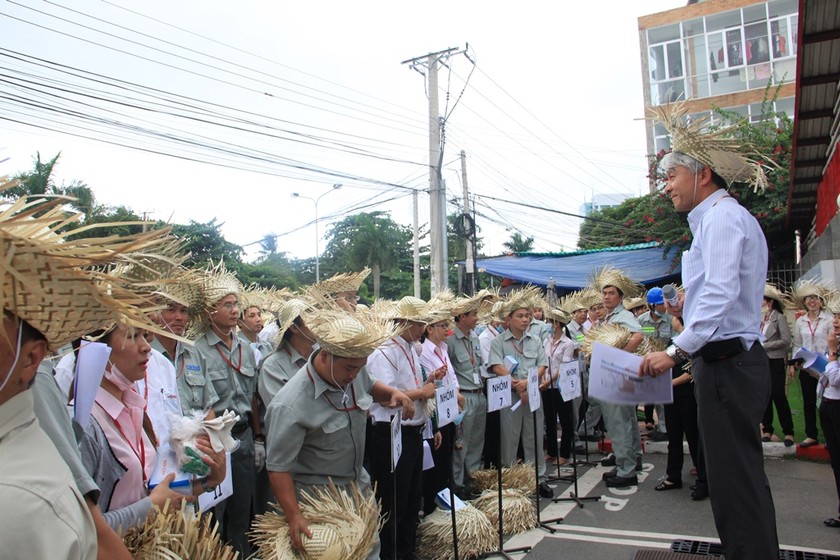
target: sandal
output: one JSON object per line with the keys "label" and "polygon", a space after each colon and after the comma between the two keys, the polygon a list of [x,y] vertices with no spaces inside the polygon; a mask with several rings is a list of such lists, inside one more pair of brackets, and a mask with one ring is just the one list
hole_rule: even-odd
{"label": "sandal", "polygon": [[805,448],[813,446],[818,444],[818,440],[811,438],[806,438],[806,439],[802,441],[799,445],[801,446],[799,447],[805,447]]}
{"label": "sandal", "polygon": [[682,486],[682,482],[673,482],[666,479],[654,488],[656,492],[657,491],[664,491],[676,489],[681,489],[683,485]]}

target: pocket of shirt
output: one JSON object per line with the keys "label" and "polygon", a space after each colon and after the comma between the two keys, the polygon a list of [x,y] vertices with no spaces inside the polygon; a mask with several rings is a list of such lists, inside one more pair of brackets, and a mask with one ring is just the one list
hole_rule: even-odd
{"label": "pocket of shirt", "polygon": [[321,427],[323,432],[322,441],[323,448],[331,450],[335,449],[341,441],[347,437],[344,429],[349,426],[349,421],[345,413],[331,417],[323,423]]}
{"label": "pocket of shirt", "polygon": [[224,395],[228,395],[230,388],[230,381],[226,369],[212,371],[214,370],[209,370],[208,375],[215,388],[217,393],[221,396]]}

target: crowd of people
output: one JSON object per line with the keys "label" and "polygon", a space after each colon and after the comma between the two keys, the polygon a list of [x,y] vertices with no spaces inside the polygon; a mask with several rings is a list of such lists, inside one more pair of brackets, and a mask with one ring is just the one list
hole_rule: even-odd
{"label": "crowd of people", "polygon": [[[588,440],[609,435],[614,453],[602,460],[606,487],[636,486],[642,465],[642,437],[669,441],[666,476],[654,489],[667,492],[684,486],[683,440],[687,440],[696,477],[691,499],[709,498],[726,557],[767,559],[779,555],[774,506],[763,466],[762,442],[774,438],[773,412],[775,408],[787,447],[796,439],[784,385],[798,368],[806,423],[802,448],[818,444],[818,417],[840,495],[840,366],[837,361],[840,299],[834,290],[817,282],[799,282],[788,295],[765,283],[767,248],[758,224],[725,190],[731,181],[759,181],[754,167],[674,115],[658,115],[671,133],[675,151],[662,160],[675,210],[687,212],[695,239],[683,258],[683,289],[667,300],[661,287],[644,288],[619,269],[607,267],[594,272],[590,286],[558,298],[530,286],[458,297],[445,291],[425,300],[410,296],[360,305],[357,293],[368,271],[336,275],[297,292],[243,286],[222,264],[196,270],[182,268],[183,256],[167,230],[114,238],[70,238],[61,232],[68,220],[59,200],[21,198],[0,213],[4,318],[0,378],[0,531],[9,558],[129,558],[120,535],[155,515],[165,503],[204,502],[223,537],[243,558],[253,554],[253,520],[276,503],[284,517],[290,546],[302,551],[314,530],[301,502],[326,486],[349,487],[378,501],[382,523],[367,558],[417,558],[417,524],[437,507],[438,492],[450,487],[466,501],[477,495],[470,475],[486,467],[528,462],[535,467],[539,496],[554,497],[547,469],[569,465]],[[583,388],[591,377],[589,357],[595,342],[643,355],[640,376],[672,375],[672,402],[624,404],[593,399],[585,392],[567,396],[560,390],[564,364],[577,363]],[[487,379],[509,376],[512,406],[488,413]],[[182,477],[187,461],[164,476],[188,420],[201,427],[186,450],[191,476]],[[435,394],[455,388],[457,421],[442,418]],[[394,423],[400,422],[399,460],[394,464]],[[529,373],[535,371],[540,392],[529,391]],[[786,311],[801,310],[791,330]],[[528,401],[541,399],[535,422]],[[824,520],[827,526],[840,527],[840,515]],[[89,358],[97,347],[102,359]]]}

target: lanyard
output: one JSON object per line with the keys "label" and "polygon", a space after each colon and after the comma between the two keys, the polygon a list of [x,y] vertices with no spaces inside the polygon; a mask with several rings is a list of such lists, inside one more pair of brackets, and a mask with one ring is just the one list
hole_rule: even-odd
{"label": "lanyard", "polygon": [[811,335],[811,345],[815,344],[815,337],[819,324],[821,318],[819,317],[818,317],[812,328],[810,321],[806,321]]}
{"label": "lanyard", "polygon": [[474,350],[472,344],[468,344],[466,336],[461,340],[468,352],[469,357],[471,366],[475,367],[475,363]]}
{"label": "lanyard", "polygon": [[523,340],[518,342],[520,342],[520,346],[517,346],[517,339],[513,337],[511,337],[511,343],[513,347],[515,352],[520,356],[524,356],[524,333],[523,335]]}
{"label": "lanyard", "polygon": [[416,389],[420,387],[420,382],[417,377],[415,360],[413,355],[410,356],[403,346],[395,339],[393,339],[404,355],[409,363],[412,371],[413,377],[416,385]]}
{"label": "lanyard", "polygon": [[224,354],[221,350],[218,345],[215,345],[216,350],[228,366],[229,366],[241,375],[242,375],[242,347],[241,343],[238,347],[239,353],[239,357],[238,366],[233,365],[232,361],[227,357]]}
{"label": "lanyard", "polygon": [[[357,404],[354,385],[351,383],[350,385],[353,402],[353,406],[348,408],[339,408],[334,405],[328,395],[328,391],[321,392],[322,394],[330,405],[337,411],[342,412],[348,412],[361,409]],[[308,364],[306,368],[308,376],[314,387],[315,383]]]}

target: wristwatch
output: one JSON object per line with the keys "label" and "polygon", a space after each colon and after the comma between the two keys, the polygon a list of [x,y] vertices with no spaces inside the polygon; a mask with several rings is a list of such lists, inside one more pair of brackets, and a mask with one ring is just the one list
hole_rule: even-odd
{"label": "wristwatch", "polygon": [[216,489],[217,485],[213,485],[211,486],[208,481],[208,477],[203,477],[199,479],[202,489],[205,493],[214,491]]}
{"label": "wristwatch", "polygon": [[688,361],[689,357],[683,350],[674,344],[671,344],[666,348],[665,353],[672,359],[677,363]]}

